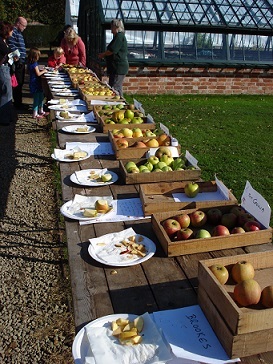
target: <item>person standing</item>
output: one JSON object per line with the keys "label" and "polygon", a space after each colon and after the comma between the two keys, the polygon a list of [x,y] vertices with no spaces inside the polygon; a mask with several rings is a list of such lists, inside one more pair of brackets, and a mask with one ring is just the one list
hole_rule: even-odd
{"label": "person standing", "polygon": [[40,50],[37,48],[33,48],[29,50],[28,59],[28,68],[30,81],[29,79],[29,85],[30,91],[33,96],[33,118],[37,119],[42,118],[49,114],[43,110],[43,105],[44,95],[42,87],[41,76],[48,71],[46,69],[40,70],[38,62],[41,54]]}
{"label": "person standing", "polygon": [[71,26],[70,28],[69,28],[65,31],[64,36],[64,37],[61,42],[60,47],[63,48],[66,61],[66,63],[70,65],[81,66],[85,67],[86,65],[86,50],[85,45],[81,38]]}
{"label": "person standing", "polygon": [[107,67],[107,71],[109,78],[109,85],[115,89],[119,94],[121,96],[123,96],[123,82],[128,72],[129,68],[128,58],[127,57],[128,53],[127,40],[126,41],[124,26],[122,20],[116,19],[111,20],[111,31],[113,35],[113,39],[112,40],[107,47],[107,50],[104,52],[99,54],[98,57],[101,59],[105,58]]}
{"label": "person standing", "polygon": [[12,35],[9,39],[9,45],[12,52],[18,49],[20,53],[20,57],[14,64],[14,70],[18,85],[12,89],[13,91],[13,96],[14,106],[19,109],[23,108],[22,99],[22,90],[25,78],[25,72],[26,52],[26,48],[24,38],[22,33],[26,29],[27,25],[27,20],[22,17],[18,17],[15,22]]}
{"label": "person standing", "polygon": [[1,21],[0,24],[0,125],[9,125],[13,120],[14,115],[12,101],[12,88],[11,83],[10,68],[8,62],[8,54],[12,52],[7,42],[8,38],[11,37],[13,30],[13,25],[5,21]]}

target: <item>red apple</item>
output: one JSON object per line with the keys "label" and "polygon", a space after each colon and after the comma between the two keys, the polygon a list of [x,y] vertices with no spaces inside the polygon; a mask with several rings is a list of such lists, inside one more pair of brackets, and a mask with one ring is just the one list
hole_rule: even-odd
{"label": "red apple", "polygon": [[129,145],[127,140],[122,138],[118,138],[120,139],[117,139],[116,144],[118,148],[123,149],[128,147],[128,145]]}
{"label": "red apple", "polygon": [[221,284],[225,284],[228,280],[229,276],[229,273],[227,269],[224,265],[218,264],[213,264],[213,265],[209,267],[212,272]]}
{"label": "red apple", "polygon": [[212,236],[225,236],[230,235],[230,233],[227,227],[223,225],[218,225],[214,227],[212,232]]}
{"label": "red apple", "polygon": [[141,141],[138,141],[134,143],[133,146],[133,147],[138,148],[147,148],[146,144]]}
{"label": "red apple", "polygon": [[244,225],[244,229],[246,232],[255,231],[259,231],[261,228],[261,224],[259,222],[255,221],[247,221]]}
{"label": "red apple", "polygon": [[212,208],[208,210],[207,213],[208,220],[211,224],[216,225],[220,223],[222,216],[222,211],[220,209],[216,208]]}
{"label": "red apple", "polygon": [[181,227],[178,221],[172,218],[170,218],[163,221],[162,225],[168,236],[172,238],[173,237],[176,235],[177,231],[181,229]]}
{"label": "red apple", "polygon": [[183,214],[175,216],[175,218],[179,223],[181,227],[181,229],[187,228],[190,224],[190,218],[188,214]]}
{"label": "red apple", "polygon": [[210,238],[211,236],[211,234],[209,233],[210,232],[204,229],[201,229],[197,231],[195,235],[196,240],[197,239]]}
{"label": "red apple", "polygon": [[226,226],[229,230],[233,229],[236,225],[237,220],[237,216],[233,213],[230,212],[230,213],[223,214],[222,218],[221,219],[221,225],[222,225]]}
{"label": "red apple", "polygon": [[231,234],[245,233],[245,230],[241,227],[234,227],[231,232]]}
{"label": "red apple", "polygon": [[197,210],[193,212],[189,215],[190,217],[191,223],[193,227],[199,227],[204,226],[207,221],[207,216],[204,211],[199,210]]}
{"label": "red apple", "polygon": [[234,300],[242,306],[246,306],[253,305],[259,303],[261,296],[261,288],[257,281],[253,279],[249,279],[242,281],[235,286],[234,291]]}
{"label": "red apple", "polygon": [[177,231],[177,240],[186,240],[190,239],[193,235],[193,230],[187,227],[188,228],[184,228]]}
{"label": "red apple", "polygon": [[232,266],[231,275],[234,281],[238,283],[244,280],[249,279],[253,279],[255,274],[255,271],[253,266],[250,262],[244,261],[239,261]]}

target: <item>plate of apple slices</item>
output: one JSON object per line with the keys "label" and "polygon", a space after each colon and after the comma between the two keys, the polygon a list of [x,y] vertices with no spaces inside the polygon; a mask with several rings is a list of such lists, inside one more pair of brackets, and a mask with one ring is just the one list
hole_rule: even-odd
{"label": "plate of apple slices", "polygon": [[70,176],[70,180],[74,183],[79,185],[90,186],[102,186],[111,184],[115,183],[118,179],[118,175],[115,173],[106,169],[86,169],[84,170],[76,171]]}
{"label": "plate of apple slices", "polygon": [[75,194],[74,199],[67,202],[62,205],[60,210],[63,215],[68,218],[81,221],[85,221],[89,220],[98,219],[106,215],[110,214],[114,210],[112,202],[113,200],[112,196],[101,197],[97,196],[86,196]]}

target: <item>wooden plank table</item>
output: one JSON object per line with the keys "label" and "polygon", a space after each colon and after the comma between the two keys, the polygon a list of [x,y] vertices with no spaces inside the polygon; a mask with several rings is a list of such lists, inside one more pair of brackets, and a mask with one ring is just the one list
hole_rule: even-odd
{"label": "wooden plank table", "polygon": [[[65,222],[74,310],[75,324],[77,332],[90,321],[103,316],[115,313],[125,313],[142,314],[146,312],[151,312],[178,308],[197,304],[198,274],[198,261],[202,259],[256,252],[273,249],[271,243],[244,248],[239,248],[188,255],[171,258],[166,257],[152,229],[150,218],[144,220],[125,222],[99,223],[87,225],[81,225],[76,221],[65,218]],[[88,252],[89,238],[98,237],[107,233],[119,231],[132,226],[137,233],[143,234],[155,242],[157,249],[156,254],[149,260],[142,264],[128,267],[111,267],[103,265],[92,259]],[[90,168],[107,168],[119,174],[118,162],[113,156],[97,158],[93,156],[84,161],[67,163],[59,162],[62,184],[62,196],[64,202],[71,200],[77,194],[92,196],[103,196],[112,195],[114,199],[138,197],[138,185],[124,185],[121,179],[114,184],[108,186],[92,187],[82,187],[71,182],[69,176],[75,171]],[[64,123],[56,121],[59,146],[64,148],[66,141],[81,141],[92,142],[100,140],[107,141],[107,136],[100,133],[93,133],[82,136],[69,134],[60,131]],[[273,351],[241,359],[242,364],[273,364]],[[117,273],[113,274],[114,269]]]}

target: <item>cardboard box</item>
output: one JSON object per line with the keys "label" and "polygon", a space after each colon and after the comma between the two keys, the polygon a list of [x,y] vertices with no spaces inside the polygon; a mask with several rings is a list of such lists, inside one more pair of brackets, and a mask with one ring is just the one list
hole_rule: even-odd
{"label": "cardboard box", "polygon": [[209,268],[213,264],[221,264],[225,266],[230,270],[233,265],[239,261],[245,260],[252,263],[255,269],[255,275],[254,279],[259,283],[262,289],[268,285],[273,285],[273,250],[264,252],[239,255],[199,261],[198,278],[199,282],[198,293],[198,298],[199,304],[228,355],[232,358],[243,357],[273,350],[273,308],[265,308],[260,304],[247,307],[239,307],[232,297],[235,284],[231,279],[224,285],[220,284]]}
{"label": "cardboard box", "polygon": [[[201,208],[208,207],[213,205],[224,206],[224,205],[237,204],[238,202],[236,198],[220,181],[197,181],[200,192],[195,198],[188,198],[184,192],[184,188],[188,182],[188,179],[185,182],[181,177],[179,182],[162,182],[155,184],[145,184],[140,186],[140,196],[145,216],[160,212],[182,210],[180,209]],[[184,172],[185,178],[188,178],[186,172],[195,172],[186,170],[184,171],[177,171],[177,173]],[[226,189],[224,194],[219,187],[219,183],[221,183],[221,187]]]}
{"label": "cardboard box", "polygon": [[[200,180],[201,170],[197,165],[194,165],[194,169],[179,170],[163,172],[139,173],[128,173],[125,168],[126,163],[133,159],[128,159],[126,160],[120,160],[120,164],[119,166],[121,175],[126,185],[127,184],[146,184],[164,182],[180,181],[187,180],[187,181]],[[147,158],[142,158],[133,160],[138,165],[144,164],[147,160]],[[192,165],[188,159],[186,163],[188,166]],[[176,148],[179,152],[181,148],[171,147]]]}

